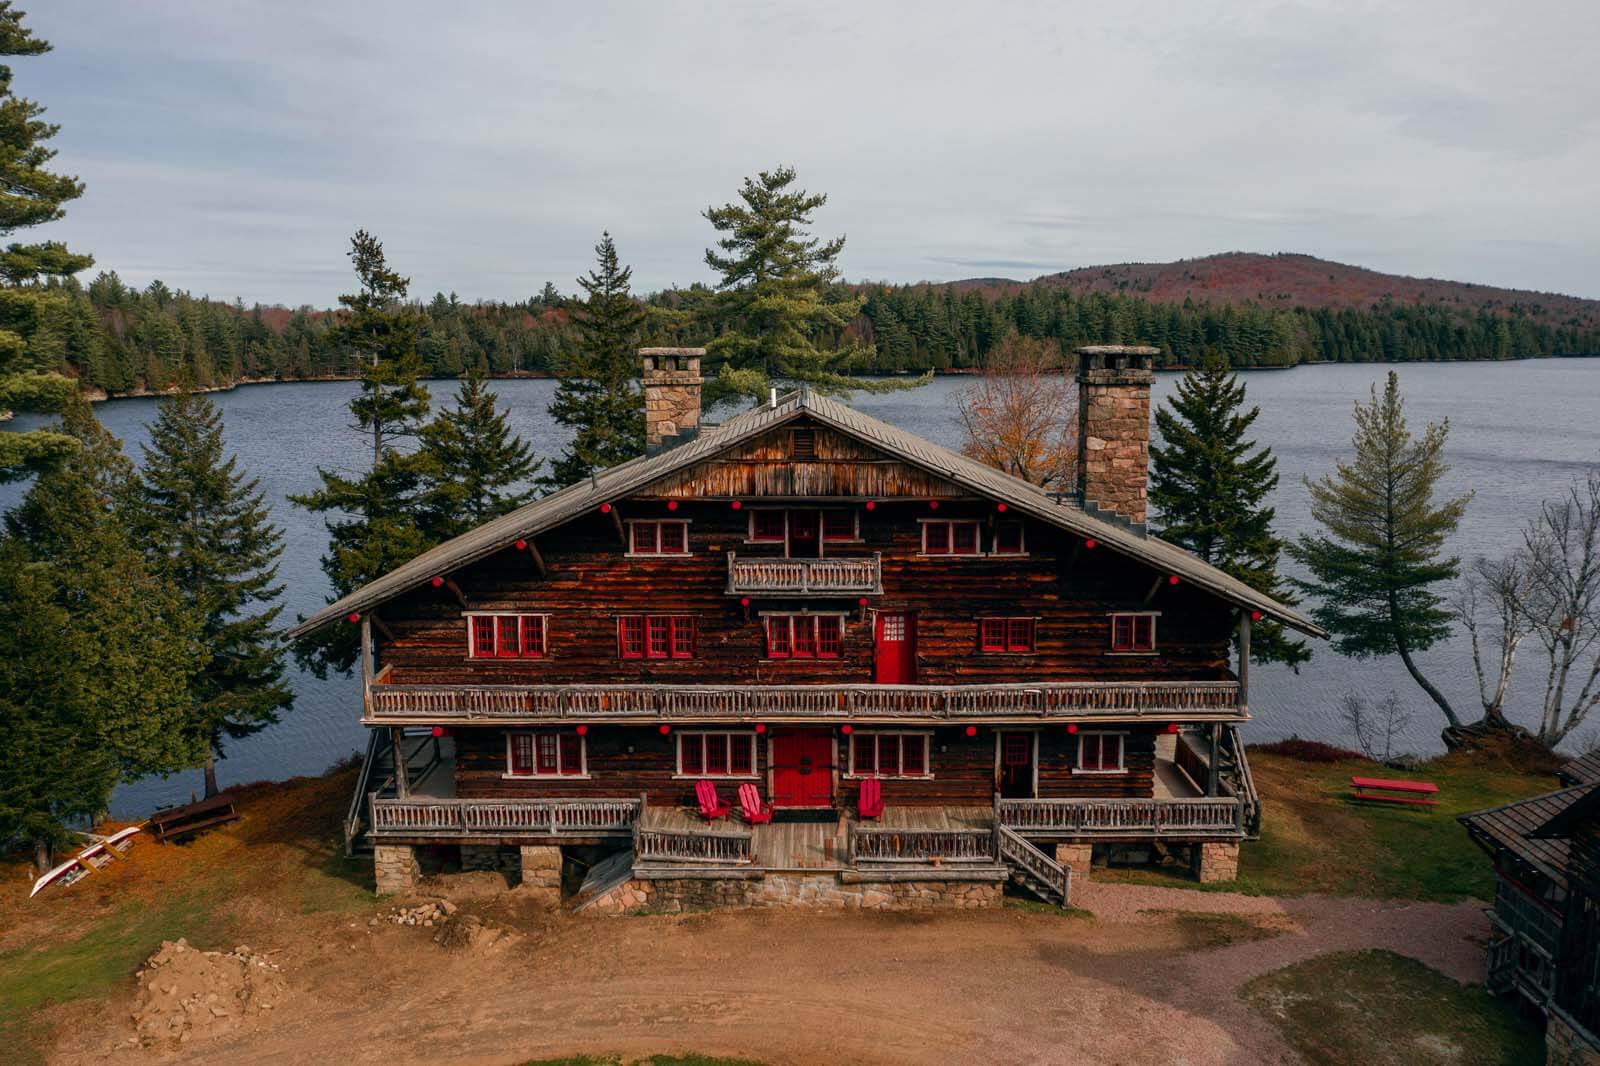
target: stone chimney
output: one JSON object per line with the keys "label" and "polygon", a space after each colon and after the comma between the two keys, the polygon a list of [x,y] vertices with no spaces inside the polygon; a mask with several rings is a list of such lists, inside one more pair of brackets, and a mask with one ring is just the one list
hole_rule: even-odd
{"label": "stone chimney", "polygon": [[1153,358],[1160,350],[1154,347],[1110,345],[1077,348],[1079,397],[1078,491],[1084,505],[1114,512],[1140,528],[1146,522],[1151,411],[1150,400]]}
{"label": "stone chimney", "polygon": [[645,441],[647,454],[657,452],[677,442],[680,437],[692,436],[698,430],[701,413],[701,385],[700,362],[705,353],[705,348],[641,348],[638,353],[642,362],[641,378],[645,413]]}

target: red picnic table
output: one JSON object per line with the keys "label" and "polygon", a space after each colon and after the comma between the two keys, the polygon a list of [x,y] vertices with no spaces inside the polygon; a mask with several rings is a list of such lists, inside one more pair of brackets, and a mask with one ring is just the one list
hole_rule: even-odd
{"label": "red picnic table", "polygon": [[1438,805],[1439,801],[1435,796],[1440,790],[1433,782],[1353,777],[1349,780],[1354,793],[1353,798],[1360,800],[1431,807]]}

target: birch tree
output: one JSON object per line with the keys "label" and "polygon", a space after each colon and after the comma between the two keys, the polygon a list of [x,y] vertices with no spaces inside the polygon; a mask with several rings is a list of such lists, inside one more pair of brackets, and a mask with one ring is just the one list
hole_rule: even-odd
{"label": "birch tree", "polygon": [[1525,533],[1526,559],[1529,570],[1529,588],[1524,608],[1527,624],[1545,655],[1546,681],[1538,728],[1539,740],[1553,747],[1577,728],[1600,702],[1600,472],[1598,468],[1570,488],[1563,498],[1545,503],[1537,519]]}

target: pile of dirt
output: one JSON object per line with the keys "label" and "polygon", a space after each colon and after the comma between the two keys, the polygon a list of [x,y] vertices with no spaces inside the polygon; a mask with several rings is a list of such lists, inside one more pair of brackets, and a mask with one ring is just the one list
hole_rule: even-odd
{"label": "pile of dirt", "polygon": [[474,915],[460,915],[449,921],[434,935],[434,941],[447,949],[464,952],[481,953],[503,949],[519,939],[519,934],[491,925]]}
{"label": "pile of dirt", "polygon": [[207,1036],[235,1029],[248,1017],[272,1010],[287,996],[288,985],[278,966],[242,944],[229,952],[199,951],[181,939],[164,942],[137,973],[139,988],[132,1016],[135,1032],[134,1042],[146,1046],[182,1044],[197,1036]]}

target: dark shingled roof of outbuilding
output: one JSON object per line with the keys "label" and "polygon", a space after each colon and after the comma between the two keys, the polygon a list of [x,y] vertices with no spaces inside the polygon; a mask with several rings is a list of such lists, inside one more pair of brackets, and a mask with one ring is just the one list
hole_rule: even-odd
{"label": "dark shingled roof of outbuilding", "polygon": [[1594,785],[1586,783],[1488,809],[1461,815],[1459,819],[1480,843],[1487,842],[1510,853],[1559,885],[1565,887],[1568,844],[1565,838],[1540,836],[1538,832],[1592,791]]}

